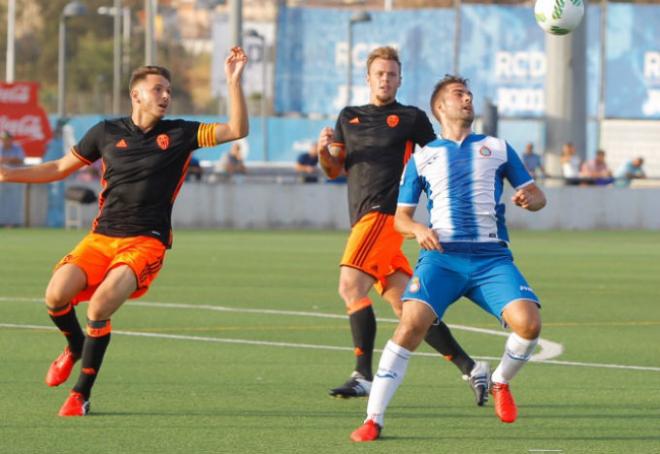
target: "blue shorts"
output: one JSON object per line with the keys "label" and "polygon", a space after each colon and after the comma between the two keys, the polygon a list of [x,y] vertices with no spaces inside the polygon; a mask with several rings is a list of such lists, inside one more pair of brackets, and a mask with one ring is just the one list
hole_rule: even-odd
{"label": "blue shorts", "polygon": [[421,250],[413,276],[407,286],[402,298],[404,301],[411,300],[421,301],[431,307],[440,320],[449,306],[463,296],[468,298],[502,322],[502,312],[509,303],[521,299],[534,301],[540,307],[537,297],[513,262],[512,254],[504,243],[443,243],[444,252]]}

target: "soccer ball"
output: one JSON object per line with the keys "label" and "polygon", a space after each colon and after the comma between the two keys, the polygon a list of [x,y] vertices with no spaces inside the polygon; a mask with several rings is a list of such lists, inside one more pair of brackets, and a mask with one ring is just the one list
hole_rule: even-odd
{"label": "soccer ball", "polygon": [[545,31],[554,35],[566,35],[575,29],[580,23],[584,14],[584,0],[536,0],[534,11],[536,20],[539,26]]}

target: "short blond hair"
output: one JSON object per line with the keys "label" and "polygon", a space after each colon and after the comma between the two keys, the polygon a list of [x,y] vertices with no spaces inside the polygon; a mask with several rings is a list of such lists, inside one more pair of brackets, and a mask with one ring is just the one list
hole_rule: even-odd
{"label": "short blond hair", "polygon": [[369,55],[367,61],[367,73],[369,73],[370,67],[375,59],[380,58],[385,60],[394,61],[398,64],[399,72],[401,72],[401,63],[399,57],[398,51],[394,48],[389,46],[385,46],[374,49]]}
{"label": "short blond hair", "polygon": [[132,90],[135,85],[141,81],[146,79],[150,75],[158,75],[163,77],[169,82],[171,82],[171,76],[169,70],[165,68],[160,66],[151,65],[147,65],[136,68],[133,72],[130,79],[129,85],[129,89]]}

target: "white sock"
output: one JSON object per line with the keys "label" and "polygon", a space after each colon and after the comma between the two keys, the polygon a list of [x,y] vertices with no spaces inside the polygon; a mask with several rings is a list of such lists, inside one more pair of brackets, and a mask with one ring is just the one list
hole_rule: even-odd
{"label": "white sock", "polygon": [[411,352],[390,340],[386,345],[382,354],[377,371],[374,378],[368,402],[367,415],[367,419],[372,419],[382,427],[384,418],[384,413],[391,399],[401,383],[405,375]]}
{"label": "white sock", "polygon": [[515,376],[532,355],[538,342],[538,338],[531,340],[524,339],[515,333],[511,333],[505,345],[505,351],[500,363],[493,373],[491,378],[492,382],[508,384]]}

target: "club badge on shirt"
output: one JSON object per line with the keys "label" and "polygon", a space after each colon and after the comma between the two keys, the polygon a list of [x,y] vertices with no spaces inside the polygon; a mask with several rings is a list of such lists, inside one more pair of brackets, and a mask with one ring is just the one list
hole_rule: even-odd
{"label": "club badge on shirt", "polygon": [[390,115],[386,118],[386,122],[389,127],[392,128],[396,127],[399,123],[400,119],[398,115],[396,115],[392,114],[394,115]]}
{"label": "club badge on shirt", "polygon": [[158,145],[162,150],[166,150],[169,146],[169,136],[166,134],[161,134],[157,136],[156,141]]}

